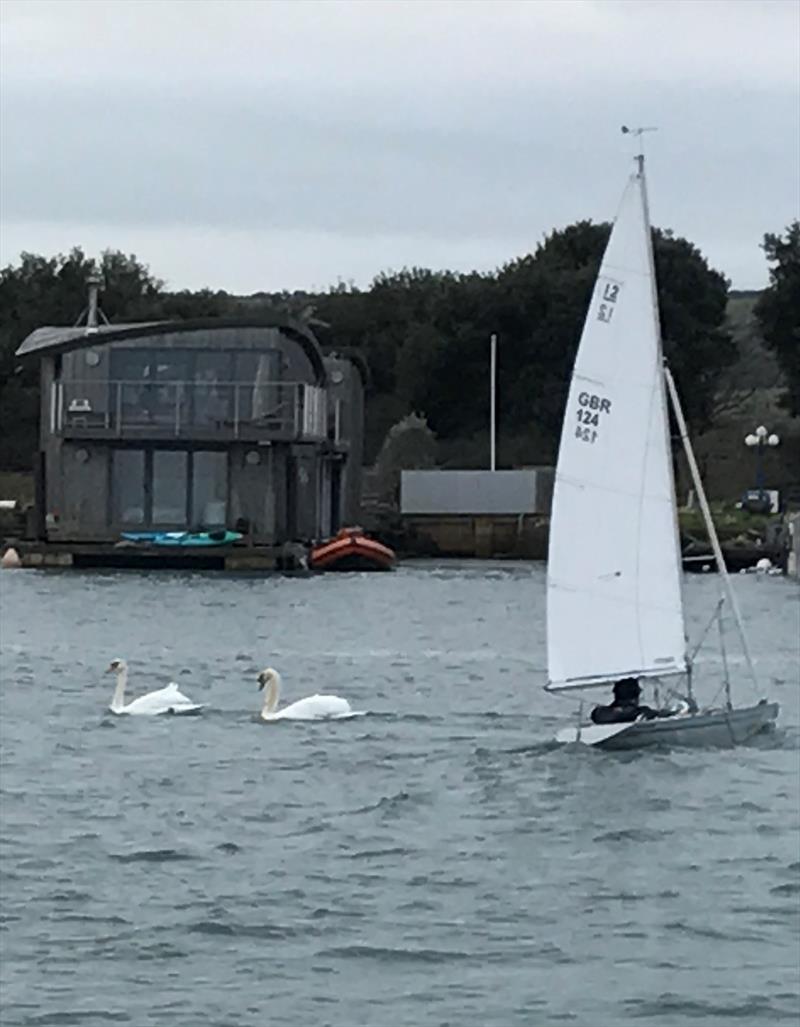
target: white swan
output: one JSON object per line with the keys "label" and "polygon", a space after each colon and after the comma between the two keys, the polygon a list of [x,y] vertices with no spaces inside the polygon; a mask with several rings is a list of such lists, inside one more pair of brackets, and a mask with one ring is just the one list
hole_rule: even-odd
{"label": "white swan", "polygon": [[124,699],[128,669],[126,662],[121,659],[113,659],[106,671],[117,675],[117,682],[109,709],[113,713],[119,715],[123,714],[136,715],[182,714],[195,713],[203,709],[205,704],[194,704],[190,699],[180,692],[176,683],[172,681],[165,687],[136,698],[125,706]]}
{"label": "white swan", "polygon": [[277,708],[280,696],[281,678],[278,672],[272,668],[266,668],[258,674],[259,690],[264,690],[264,699],[260,717],[263,721],[292,720],[338,719],[362,715],[352,710],[348,701],[337,696],[316,694],[299,700],[279,710]]}

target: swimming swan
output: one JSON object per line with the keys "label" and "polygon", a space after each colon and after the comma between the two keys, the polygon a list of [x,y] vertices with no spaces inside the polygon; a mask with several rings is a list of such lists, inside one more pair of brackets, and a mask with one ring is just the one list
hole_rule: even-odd
{"label": "swimming swan", "polygon": [[266,668],[258,674],[259,690],[264,690],[264,699],[260,717],[263,721],[332,719],[359,716],[358,712],[352,710],[347,700],[333,695],[322,695],[316,694],[297,701],[279,710],[277,708],[280,696],[281,678],[278,672],[272,668]]}
{"label": "swimming swan", "polygon": [[117,682],[109,710],[114,714],[147,715],[156,715],[168,713],[179,714],[195,713],[203,709],[205,704],[194,704],[190,699],[180,692],[176,683],[172,681],[165,687],[136,698],[127,705],[124,704],[124,695],[127,682],[128,667],[123,659],[113,659],[106,671],[117,675]]}

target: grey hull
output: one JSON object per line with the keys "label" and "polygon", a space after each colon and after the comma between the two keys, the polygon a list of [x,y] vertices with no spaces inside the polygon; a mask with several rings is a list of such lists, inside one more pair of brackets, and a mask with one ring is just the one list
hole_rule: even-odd
{"label": "grey hull", "polygon": [[653,746],[699,747],[732,747],[743,743],[759,733],[773,729],[779,713],[779,704],[762,702],[756,705],[732,710],[718,710],[691,715],[681,715],[669,718],[636,722],[629,728],[603,742],[598,743],[597,747],[610,750],[636,749]]}

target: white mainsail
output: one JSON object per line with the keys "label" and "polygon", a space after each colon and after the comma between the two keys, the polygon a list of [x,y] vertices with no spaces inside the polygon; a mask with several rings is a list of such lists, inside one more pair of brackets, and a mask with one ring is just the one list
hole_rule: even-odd
{"label": "white mainsail", "polygon": [[629,181],[604,254],[575,361],[560,441],[550,529],[547,596],[548,691],[586,687],[626,676],[648,677],[685,672],[686,648],[680,580],[680,558],[651,243],[642,161]]}

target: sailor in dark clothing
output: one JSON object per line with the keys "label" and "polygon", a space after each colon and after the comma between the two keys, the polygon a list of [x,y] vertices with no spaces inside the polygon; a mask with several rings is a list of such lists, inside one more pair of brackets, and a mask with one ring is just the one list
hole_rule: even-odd
{"label": "sailor in dark clothing", "polygon": [[605,724],[633,722],[639,718],[650,719],[670,715],[665,712],[657,711],[645,705],[640,705],[641,688],[636,678],[629,677],[618,680],[613,687],[613,702],[606,706],[596,706],[591,713],[591,720],[597,724]]}

